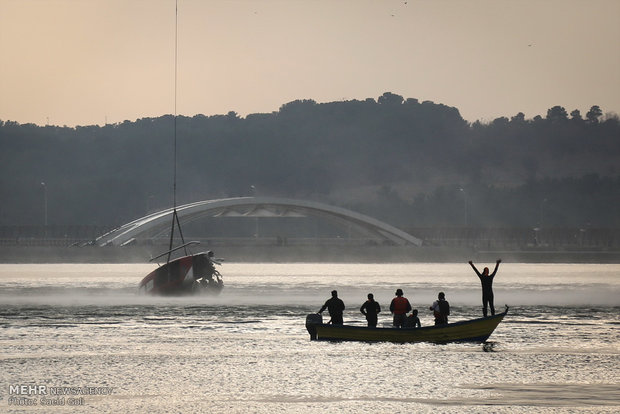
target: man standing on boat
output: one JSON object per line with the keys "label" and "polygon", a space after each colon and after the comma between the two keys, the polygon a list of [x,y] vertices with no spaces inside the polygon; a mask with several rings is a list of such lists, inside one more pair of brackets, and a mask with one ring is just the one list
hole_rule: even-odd
{"label": "man standing on boat", "polygon": [[400,288],[395,291],[396,296],[391,302],[390,307],[390,311],[393,315],[393,327],[404,327],[406,320],[406,314],[412,310],[410,303],[406,297],[403,297],[403,292]]}
{"label": "man standing on boat", "polygon": [[450,314],[450,309],[449,302],[445,300],[445,296],[444,292],[439,292],[438,296],[438,300],[435,301],[429,309],[433,311],[435,320],[435,325],[440,325],[448,323],[448,317]]}
{"label": "man standing on boat", "polygon": [[368,299],[360,308],[360,312],[365,315],[368,323],[368,327],[377,327],[378,315],[381,311],[379,303],[374,300],[374,296],[371,292],[367,295]]}
{"label": "man standing on boat", "polygon": [[344,302],[338,298],[337,290],[333,290],[331,293],[333,298],[328,299],[318,312],[320,315],[326,308],[330,315],[332,324],[336,324],[343,325],[343,312],[345,308]]}
{"label": "man standing on boat", "polygon": [[495,315],[494,300],[494,296],[492,288],[492,284],[500,263],[501,263],[501,259],[498,259],[493,273],[489,274],[489,268],[487,267],[484,268],[482,273],[480,273],[471,260],[468,262],[476,273],[481,281],[482,287],[483,317],[487,317],[487,306],[489,306],[491,311],[491,315]]}

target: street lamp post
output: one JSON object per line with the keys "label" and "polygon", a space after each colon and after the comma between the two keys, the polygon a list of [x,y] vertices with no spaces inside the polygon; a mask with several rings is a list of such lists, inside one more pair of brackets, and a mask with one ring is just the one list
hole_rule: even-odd
{"label": "street lamp post", "polygon": [[543,227],[544,211],[544,206],[547,201],[547,198],[545,198],[541,201],[540,206],[539,225],[540,229],[541,228]]}
{"label": "street lamp post", "polygon": [[43,201],[44,217],[44,230],[45,238],[47,238],[47,234],[48,216],[48,211],[47,192],[47,188],[45,182],[41,182],[41,186],[43,187]]}
{"label": "street lamp post", "polygon": [[466,191],[462,188],[460,188],[459,191],[463,193],[464,199],[464,222],[466,228],[468,225],[468,204],[467,195]]}
{"label": "street lamp post", "polygon": [[[255,229],[254,236],[257,241],[259,237],[259,218],[257,215],[255,218]],[[255,185],[251,185],[250,188],[250,192],[251,190],[252,197],[257,197],[257,189]]]}
{"label": "street lamp post", "polygon": [[154,195],[148,195],[146,201],[146,213],[147,215],[150,214],[151,210],[151,206],[152,206],[151,200],[155,199],[154,198]]}

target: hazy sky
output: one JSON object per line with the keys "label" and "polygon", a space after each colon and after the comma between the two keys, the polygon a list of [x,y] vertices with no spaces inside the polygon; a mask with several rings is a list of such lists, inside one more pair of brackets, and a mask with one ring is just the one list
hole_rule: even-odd
{"label": "hazy sky", "polygon": [[[586,112],[593,105],[599,105],[604,112],[620,113],[620,0],[426,0],[422,1],[362,0],[178,0],[178,64],[177,113],[183,115],[268,112],[276,111],[282,104],[298,99],[313,99],[319,102],[375,98],[388,91],[404,96],[457,107],[467,121],[492,119],[524,112],[527,118],[545,114],[548,108],[557,105]],[[174,78],[175,0],[0,0],[0,120],[74,126],[110,123],[174,113]]]}

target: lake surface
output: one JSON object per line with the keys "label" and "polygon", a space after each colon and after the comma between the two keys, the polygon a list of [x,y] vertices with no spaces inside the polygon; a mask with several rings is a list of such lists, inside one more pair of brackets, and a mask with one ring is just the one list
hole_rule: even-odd
{"label": "lake surface", "polygon": [[620,401],[620,265],[502,264],[494,283],[496,307],[500,312],[507,303],[511,311],[490,338],[488,347],[475,344],[416,344],[311,342],[304,325],[306,314],[317,311],[335,288],[346,304],[345,323],[366,324],[358,309],[370,291],[384,308],[378,325],[390,325],[389,302],[400,287],[419,312],[423,326],[433,324],[428,308],[441,289],[452,306],[451,322],[481,317],[480,283],[468,264],[230,264],[219,267],[227,286],[219,296],[172,298],[138,296],[137,283],[156,266],[147,264],[114,264],[0,265],[0,412],[193,412],[262,413],[385,412],[530,413],[619,412]]}

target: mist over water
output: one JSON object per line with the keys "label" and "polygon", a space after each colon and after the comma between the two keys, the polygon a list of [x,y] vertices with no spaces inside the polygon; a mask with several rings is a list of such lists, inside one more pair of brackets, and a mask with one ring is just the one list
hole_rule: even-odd
{"label": "mist over water", "polygon": [[[223,305],[316,305],[328,298],[331,290],[336,288],[344,302],[363,303],[368,292],[372,292],[380,303],[389,303],[397,288],[402,288],[412,303],[422,305],[433,302],[439,291],[444,291],[452,306],[476,306],[481,300],[481,287],[477,277],[467,264],[261,264],[246,263],[242,264],[226,264],[220,268],[225,280],[226,288],[220,296],[192,297],[156,297],[140,295],[137,289],[139,281],[157,266],[148,264],[68,264],[0,265],[0,304],[93,305],[157,305],[168,304],[185,305],[198,304]],[[596,264],[524,264],[502,263],[494,282],[496,305],[580,305],[613,306],[620,304],[620,265]]]}
{"label": "mist over water", "polygon": [[[276,264],[226,263],[220,267],[226,286],[219,296],[159,297],[138,295],[137,283],[156,266],[149,264],[111,264],[0,265],[0,365],[0,411],[16,408],[8,405],[8,386],[18,384],[113,387],[112,395],[84,397],[85,411],[110,412],[260,412],[471,412],[528,413],[617,412],[620,407],[620,303],[620,265],[553,265],[502,263],[494,282],[497,311],[510,304],[509,314],[492,335],[487,353],[477,344],[405,344],[327,343],[310,341],[304,326],[306,314],[317,311],[335,288],[346,305],[345,324],[366,324],[358,309],[370,291],[384,308],[379,318],[379,326],[390,326],[389,302],[399,287],[419,310],[423,326],[433,324],[428,306],[442,290],[452,305],[451,322],[481,317],[481,290],[478,278],[467,264]],[[476,263],[479,268],[492,264]]]}

